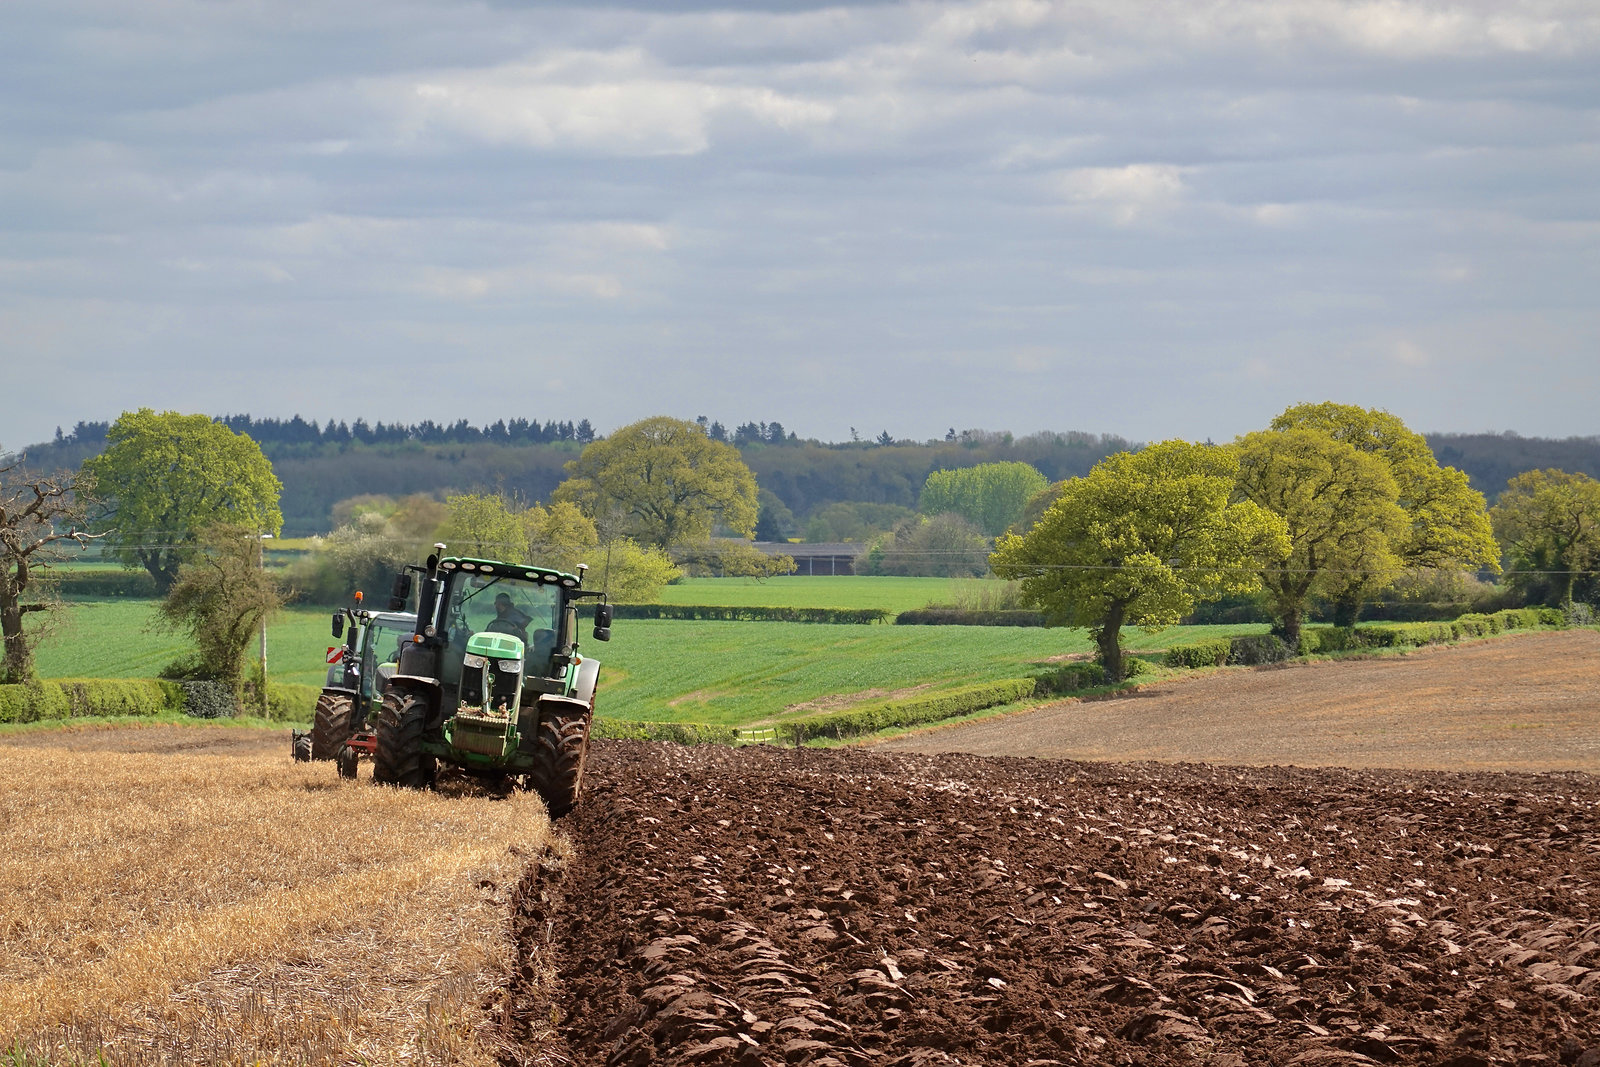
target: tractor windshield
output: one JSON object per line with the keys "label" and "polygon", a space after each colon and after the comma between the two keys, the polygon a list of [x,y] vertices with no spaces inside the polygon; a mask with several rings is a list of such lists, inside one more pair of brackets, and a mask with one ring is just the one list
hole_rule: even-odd
{"label": "tractor windshield", "polygon": [[472,633],[486,632],[501,633],[521,639],[526,647],[527,673],[545,673],[556,646],[561,596],[559,587],[553,584],[534,582],[511,576],[471,575],[458,572],[451,588],[445,614],[445,623],[451,646],[463,650]]}
{"label": "tractor windshield", "polygon": [[361,673],[363,695],[370,697],[375,695],[376,683],[380,677],[386,682],[394,673],[401,648],[410,643],[413,635],[413,624],[400,620],[374,620],[366,645],[366,650]]}

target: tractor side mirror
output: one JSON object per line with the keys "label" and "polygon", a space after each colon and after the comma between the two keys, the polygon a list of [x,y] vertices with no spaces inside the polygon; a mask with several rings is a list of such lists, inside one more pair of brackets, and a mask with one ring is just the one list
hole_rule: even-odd
{"label": "tractor side mirror", "polygon": [[402,572],[396,576],[393,584],[389,601],[388,610],[392,612],[404,611],[408,603],[412,589],[412,576],[408,573]]}
{"label": "tractor side mirror", "polygon": [[331,628],[333,638],[338,639],[342,637],[344,630],[345,620],[342,612],[335,612],[332,617],[332,624]]}
{"label": "tractor side mirror", "polygon": [[604,642],[610,640],[610,628],[612,620],[612,608],[606,604],[596,606],[595,613],[595,625],[593,633],[595,640]]}

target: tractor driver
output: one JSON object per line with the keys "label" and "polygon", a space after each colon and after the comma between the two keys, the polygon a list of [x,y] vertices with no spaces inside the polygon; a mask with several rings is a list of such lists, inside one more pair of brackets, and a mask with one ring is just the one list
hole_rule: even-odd
{"label": "tractor driver", "polygon": [[486,626],[487,631],[501,633],[516,637],[526,645],[528,641],[527,626],[533,619],[515,606],[509,594],[502,592],[497,594],[494,601],[495,617]]}

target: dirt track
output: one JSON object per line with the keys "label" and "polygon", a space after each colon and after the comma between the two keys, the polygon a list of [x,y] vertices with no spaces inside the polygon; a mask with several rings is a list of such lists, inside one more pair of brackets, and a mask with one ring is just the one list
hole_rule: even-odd
{"label": "dirt track", "polygon": [[[1600,870],[1600,787],[1586,775],[1515,776],[1072,763],[1037,760],[600,743],[582,808],[564,824],[578,846],[578,863],[531,879],[522,899],[516,1021],[506,1033],[526,1061],[616,1065],[715,1063],[896,1064],[1430,1064],[1434,1065],[1600,1063],[1600,927],[1591,898]],[[544,999],[535,981],[554,967],[557,999]],[[558,1046],[535,1044],[558,1019]]]}
{"label": "dirt track", "polygon": [[1228,764],[1600,772],[1600,632],[1578,630],[1504,637],[1390,657],[1257,669],[1237,668],[1142,688],[1134,695],[1113,700],[1058,704],[1032,712],[932,731],[883,743],[884,750],[1038,756],[1050,758],[1191,760]]}

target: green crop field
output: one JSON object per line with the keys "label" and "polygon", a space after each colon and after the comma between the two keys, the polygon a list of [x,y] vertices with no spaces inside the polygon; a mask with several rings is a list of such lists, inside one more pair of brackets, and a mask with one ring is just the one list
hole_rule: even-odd
{"label": "green crop field", "polygon": [[853,576],[787,576],[759,580],[752,578],[687,578],[664,588],[659,599],[662,603],[716,606],[775,606],[809,608],[880,608],[894,613],[924,606],[927,602],[951,599],[958,585],[973,585],[972,578],[960,583],[944,578]]}
{"label": "green crop field", "polygon": [[[60,614],[55,632],[47,636],[38,650],[37,665],[41,677],[95,677],[114,678],[155,677],[160,669],[188,650],[186,637],[155,628],[157,601],[116,599],[77,602],[67,605]],[[268,626],[268,674],[274,681],[321,686],[325,676],[324,655],[328,645],[335,643],[330,634],[330,611],[325,609],[291,609]]]}
{"label": "green crop field", "polygon": [[[1086,631],[1037,628],[869,625],[849,626],[782,623],[619,620],[608,645],[585,641],[584,651],[603,660],[598,709],[601,715],[639,720],[747,724],[781,718],[792,705],[869,693],[1022,676],[1051,657],[1091,651]],[[115,600],[76,603],[64,610],[58,630],[41,645],[37,664],[43,677],[150,677],[185,650],[182,637],[153,629],[155,602]],[[324,652],[332,641],[327,610],[299,609],[286,612],[268,628],[269,673],[275,681],[320,686],[325,675]],[[1130,651],[1148,650],[1224,634],[1263,632],[1264,625],[1175,627],[1154,635],[1128,629],[1124,640]]]}
{"label": "green crop field", "polygon": [[[1091,651],[1086,631],[1011,627],[846,626],[782,623],[751,623],[630,620],[617,622],[610,646],[585,646],[604,661],[597,711],[602,715],[638,720],[747,724],[779,719],[791,705],[854,694],[1023,676],[1051,657]],[[1265,631],[1265,625],[1175,627],[1155,635],[1129,629],[1123,637],[1129,650],[1147,650],[1219,635]]]}

